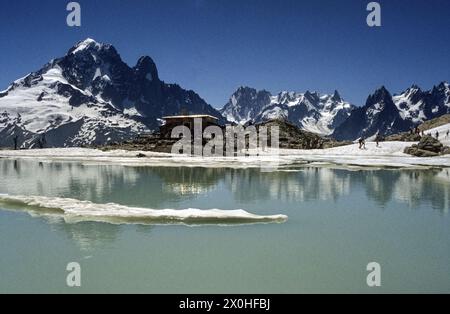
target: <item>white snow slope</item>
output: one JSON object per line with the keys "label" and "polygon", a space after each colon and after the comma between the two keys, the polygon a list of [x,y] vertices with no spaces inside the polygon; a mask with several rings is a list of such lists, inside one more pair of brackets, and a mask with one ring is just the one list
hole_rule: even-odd
{"label": "white snow slope", "polygon": [[[425,99],[419,95],[424,92],[418,87],[414,85],[406,90],[402,94],[393,96],[393,100],[399,112],[402,119],[411,121],[417,124],[422,123],[431,118],[426,113],[426,106]],[[450,85],[447,83],[443,83],[440,85],[442,96],[441,103],[435,103],[431,109],[431,113],[435,114],[443,109],[440,107],[450,108]]]}
{"label": "white snow slope", "polygon": [[[111,113],[111,106],[100,99],[95,103],[84,104],[74,107],[69,104],[70,99],[58,94],[55,88],[55,84],[63,84],[71,87],[87,97],[93,96],[88,92],[80,90],[67,82],[58,66],[54,66],[42,75],[42,79],[32,82],[30,87],[25,86],[25,78],[17,80],[7,90],[8,94],[0,99],[0,132],[12,127],[19,127],[33,134],[42,134],[72,124],[74,129],[69,130],[68,138],[56,139],[58,146],[74,146],[92,144],[96,142],[99,130],[110,129],[110,133],[102,131],[108,137],[104,140],[108,142],[120,139],[122,134],[125,138],[131,134],[136,134],[149,131],[144,125],[119,112]],[[33,147],[32,142],[36,140],[36,136],[31,136],[20,145],[24,147]]]}

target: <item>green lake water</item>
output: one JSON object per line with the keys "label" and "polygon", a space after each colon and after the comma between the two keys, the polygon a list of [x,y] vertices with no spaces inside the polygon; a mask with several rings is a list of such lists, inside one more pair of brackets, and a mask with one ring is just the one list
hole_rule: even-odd
{"label": "green lake water", "polygon": [[[106,293],[110,292],[141,293],[291,293],[340,292],[344,293],[425,292],[450,292],[450,169],[422,170],[375,170],[353,171],[325,168],[293,167],[288,171],[264,172],[258,169],[224,169],[149,167],[131,167],[111,165],[0,159],[0,194],[45,196],[86,200],[99,204],[114,203],[134,207],[161,209],[241,209],[260,215],[284,214],[290,217],[286,223],[238,225],[233,226],[211,225],[206,226],[115,224],[96,222],[66,223],[62,217],[43,216],[24,207],[0,202],[0,293],[21,292]],[[81,265],[82,287],[69,289],[66,284],[66,265],[75,261]],[[366,285],[367,266],[371,261],[381,264],[382,287],[370,288]]]}

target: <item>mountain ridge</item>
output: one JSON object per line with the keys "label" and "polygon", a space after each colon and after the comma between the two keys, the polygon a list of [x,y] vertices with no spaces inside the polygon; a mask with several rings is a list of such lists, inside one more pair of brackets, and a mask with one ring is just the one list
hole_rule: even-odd
{"label": "mountain ridge", "polygon": [[369,96],[364,106],[355,109],[347,120],[335,130],[332,136],[338,140],[354,140],[362,137],[367,138],[379,134],[383,136],[387,136],[408,131],[413,128],[417,127],[426,121],[450,113],[450,85],[446,82],[442,82],[428,91],[424,91],[415,84],[398,95],[391,95],[384,85]]}
{"label": "mountain ridge", "polygon": [[194,91],[184,89],[177,84],[170,84],[161,80],[156,63],[150,56],[141,56],[133,67],[125,63],[114,46],[88,38],[72,46],[63,57],[53,59],[38,70],[15,81],[5,90],[0,92],[0,146],[10,146],[15,139],[19,139],[21,148],[32,148],[44,145],[51,147],[62,147],[106,144],[131,139],[140,134],[157,130],[163,116],[183,113],[208,114],[219,118],[220,123],[260,123],[276,119],[287,120],[303,130],[340,140],[354,140],[361,137],[370,137],[376,134],[388,135],[407,131],[428,120],[450,113],[450,85],[445,81],[425,91],[415,84],[399,94],[392,95],[384,85],[368,97],[364,106],[358,107],[346,101],[336,89],[331,95],[308,91],[304,92],[281,91],[277,94],[245,86],[238,87],[222,109],[215,109]]}
{"label": "mountain ridge", "polygon": [[385,86],[379,88],[367,98],[365,105],[359,107],[345,101],[336,89],[333,95],[307,91],[303,93],[293,92],[281,92],[274,96],[266,90],[259,91],[250,87],[240,87],[233,93],[228,102],[220,111],[229,121],[242,124],[262,122],[273,119],[284,119],[307,131],[334,138],[338,140],[355,140],[361,137],[367,138],[379,134],[385,136],[407,131],[419,125],[425,121],[450,113],[450,86],[445,80],[428,91],[423,90],[415,84],[399,94],[392,95]]}
{"label": "mountain ridge", "polygon": [[336,126],[346,119],[349,114],[354,108],[354,106],[343,100],[338,91],[336,91],[331,95],[307,91],[304,93],[284,91],[274,95],[265,90],[259,90],[249,87],[240,87],[233,93],[228,102],[220,111],[225,118],[232,122],[244,124],[249,122],[254,123],[262,122],[273,119],[284,119],[307,131],[323,135],[330,135]]}
{"label": "mountain ridge", "polygon": [[12,83],[5,91],[0,92],[0,145],[5,146],[11,143],[15,136],[20,137],[21,147],[33,148],[44,141],[49,147],[59,147],[101,144],[130,139],[141,133],[158,129],[161,117],[186,111],[192,113],[206,113],[223,119],[219,112],[192,90],[186,90],[175,84],[168,84],[160,80],[156,64],[150,56],[142,56],[132,68],[123,61],[113,45],[100,43],[89,38],[71,47],[65,56],[52,60],[41,68]]}

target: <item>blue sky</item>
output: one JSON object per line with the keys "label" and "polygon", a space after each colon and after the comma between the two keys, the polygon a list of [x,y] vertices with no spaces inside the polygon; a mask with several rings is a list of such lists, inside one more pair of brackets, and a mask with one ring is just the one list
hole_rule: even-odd
{"label": "blue sky", "polygon": [[236,88],[245,85],[277,93],[283,90],[331,92],[338,88],[344,98],[358,105],[364,104],[368,95],[383,84],[395,94],[415,83],[427,89],[444,80],[450,80],[450,0],[391,0],[379,1],[382,7],[382,28],[369,28],[366,23],[368,0],[128,0],[81,0],[82,14],[82,28],[70,28],[65,24],[67,13],[65,8],[69,0],[12,1],[2,0],[0,12],[0,90],[4,89],[14,80],[38,69],[52,58],[64,55],[77,41],[90,37],[102,42],[113,44],[127,63],[133,67],[140,55],[149,55],[155,60],[162,79],[196,91],[215,107],[222,107]]}

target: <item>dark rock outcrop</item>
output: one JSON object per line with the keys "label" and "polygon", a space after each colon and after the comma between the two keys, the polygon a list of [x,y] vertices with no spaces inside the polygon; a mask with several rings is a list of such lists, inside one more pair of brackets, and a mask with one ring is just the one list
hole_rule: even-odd
{"label": "dark rock outcrop", "polygon": [[266,122],[257,125],[257,127],[266,126],[268,129],[274,126],[278,126],[279,128],[280,136],[279,140],[280,148],[285,149],[322,149],[336,146],[340,146],[338,143],[328,138],[322,137],[314,133],[304,131],[297,126],[286,121],[280,120],[274,120]]}
{"label": "dark rock outcrop", "polygon": [[443,144],[436,139],[430,136],[424,136],[420,141],[418,145],[418,148],[424,150],[431,151],[436,153],[440,153],[441,152],[443,148]]}
{"label": "dark rock outcrop", "polygon": [[450,114],[446,114],[434,119],[429,120],[425,122],[418,127],[420,131],[424,131],[425,132],[431,129],[433,129],[450,123]]}
{"label": "dark rock outcrop", "polygon": [[[272,120],[266,122],[254,125],[258,131],[261,127],[266,127],[268,131],[269,143],[270,145],[271,128],[277,126],[279,129],[279,147],[282,149],[323,149],[353,144],[350,142],[338,142],[328,138],[322,137],[314,133],[303,131],[298,127],[288,122],[280,120]],[[172,139],[160,137],[157,133],[152,135],[142,136],[134,140],[111,144],[107,146],[97,146],[97,148],[104,150],[118,149],[134,151],[148,151],[170,153],[172,149],[172,146],[180,139]],[[223,128],[224,138],[226,135],[225,127]],[[205,139],[203,144],[208,143]],[[226,147],[224,147],[224,151],[226,151]]]}
{"label": "dark rock outcrop", "polygon": [[419,134],[414,133],[412,134],[409,132],[406,132],[402,133],[388,136],[383,140],[388,141],[393,141],[412,142],[417,142],[421,140],[421,135]]}
{"label": "dark rock outcrop", "polygon": [[440,142],[436,139],[431,136],[426,136],[421,139],[419,143],[406,148],[404,152],[411,155],[418,157],[433,157],[450,153],[450,147],[445,146]]}

